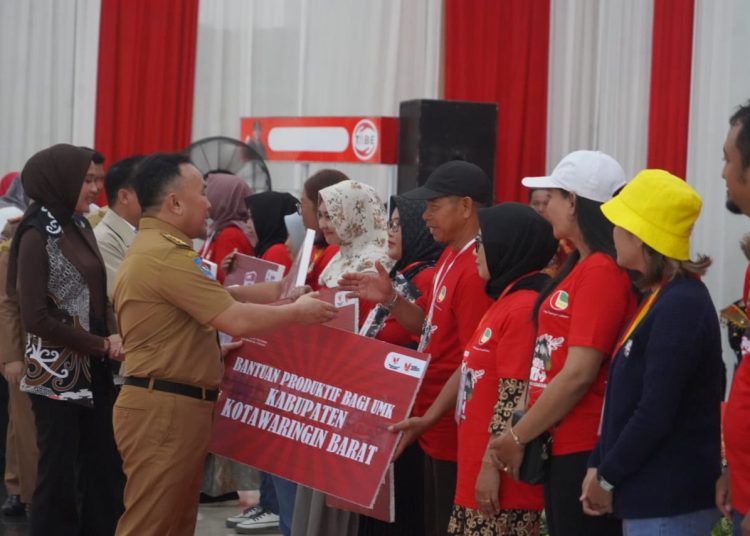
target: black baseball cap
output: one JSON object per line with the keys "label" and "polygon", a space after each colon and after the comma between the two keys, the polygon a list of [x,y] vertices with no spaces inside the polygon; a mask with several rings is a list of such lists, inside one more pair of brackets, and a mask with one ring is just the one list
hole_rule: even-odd
{"label": "black baseball cap", "polygon": [[469,197],[476,201],[489,205],[492,201],[492,189],[490,180],[484,171],[478,166],[472,163],[460,160],[454,160],[443,164],[436,168],[428,177],[423,186],[402,194],[406,199],[421,200],[432,200],[440,197],[451,196]]}

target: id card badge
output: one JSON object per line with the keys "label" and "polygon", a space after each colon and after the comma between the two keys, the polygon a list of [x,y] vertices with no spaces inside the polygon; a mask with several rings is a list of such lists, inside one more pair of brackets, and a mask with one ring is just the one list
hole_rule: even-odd
{"label": "id card badge", "polygon": [[430,312],[423,322],[418,350],[420,352],[424,352],[428,346],[430,342],[432,334],[435,330],[435,326],[432,325],[432,310]]}

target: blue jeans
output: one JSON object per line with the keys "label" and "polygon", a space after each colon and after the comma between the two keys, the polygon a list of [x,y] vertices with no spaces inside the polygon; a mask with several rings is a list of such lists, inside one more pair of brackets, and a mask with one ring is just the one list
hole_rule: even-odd
{"label": "blue jeans", "polygon": [[623,536],[705,536],[710,535],[711,531],[719,519],[720,515],[717,509],[712,508],[675,516],[655,518],[637,519],[623,519]]}
{"label": "blue jeans", "polygon": [[297,487],[296,483],[273,475],[269,475],[275,489],[280,519],[279,526],[281,533],[285,536],[290,536],[293,518]]}
{"label": "blue jeans", "polygon": [[742,532],[741,525],[744,516],[737,511],[733,510],[732,512],[733,532],[732,531],[733,536],[742,536]]}
{"label": "blue jeans", "polygon": [[278,515],[279,513],[279,507],[275,487],[273,483],[271,475],[263,472],[259,473],[261,475],[259,507]]}

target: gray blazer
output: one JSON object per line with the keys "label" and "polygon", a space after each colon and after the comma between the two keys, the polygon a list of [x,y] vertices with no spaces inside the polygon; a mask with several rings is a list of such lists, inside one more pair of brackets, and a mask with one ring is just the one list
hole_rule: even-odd
{"label": "gray blazer", "polygon": [[111,302],[112,298],[117,271],[125,255],[135,236],[135,232],[126,220],[119,216],[110,208],[99,223],[93,230],[106,268],[107,286],[107,295]]}

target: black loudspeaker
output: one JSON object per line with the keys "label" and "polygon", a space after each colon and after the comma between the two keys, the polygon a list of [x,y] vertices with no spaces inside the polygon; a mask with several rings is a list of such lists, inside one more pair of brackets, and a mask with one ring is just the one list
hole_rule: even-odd
{"label": "black loudspeaker", "polygon": [[402,193],[422,185],[431,172],[440,165],[450,160],[461,159],[474,163],[483,169],[492,180],[494,197],[494,188],[497,116],[498,109],[496,103],[484,103],[442,100],[420,100],[403,101],[400,105],[400,110],[397,191]]}

